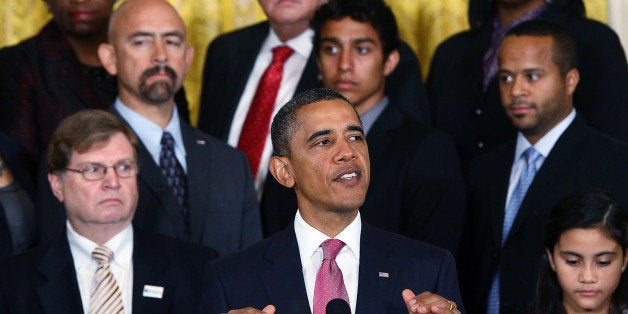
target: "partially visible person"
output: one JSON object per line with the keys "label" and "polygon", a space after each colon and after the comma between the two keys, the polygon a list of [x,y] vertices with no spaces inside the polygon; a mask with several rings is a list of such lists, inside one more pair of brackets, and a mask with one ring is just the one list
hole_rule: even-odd
{"label": "partially visible person", "polygon": [[214,250],[182,241],[148,233],[131,224],[138,202],[137,174],[139,169],[138,154],[139,141],[131,129],[113,115],[101,110],[84,110],[65,119],[52,136],[48,156],[48,179],[55,196],[63,203],[67,216],[63,232],[55,236],[49,243],[0,263],[0,313],[195,313],[205,281],[200,275],[208,262],[218,255]]}
{"label": "partially visible person", "polygon": [[[128,124],[140,139],[139,158],[141,169],[139,173],[139,204],[134,220],[135,225],[151,231],[215,248],[221,254],[236,251],[259,241],[262,237],[259,207],[245,155],[222,142],[199,131],[184,121],[175,103],[175,93],[180,90],[194,54],[193,48],[186,42],[186,31],[184,23],[173,6],[164,0],[131,0],[122,4],[112,15],[108,43],[100,45],[99,55],[106,70],[117,77],[119,96],[109,110]],[[42,218],[43,226],[53,229],[60,227],[60,215]],[[49,216],[52,210],[41,210]],[[63,212],[58,209],[55,214]]]}
{"label": "partially visible person", "polygon": [[[208,47],[203,76],[203,83],[198,124],[199,129],[243,150],[248,157],[261,203],[262,212],[275,208],[273,195],[267,200],[264,190],[270,186],[278,188],[276,181],[268,174],[268,163],[272,154],[272,147],[269,133],[272,116],[296,94],[311,88],[321,87],[320,76],[313,51],[312,39],[313,33],[310,23],[316,9],[328,1],[321,0],[286,1],[279,0],[258,0],[267,17],[266,21],[217,37]],[[417,57],[407,44],[401,43],[399,47],[399,65],[389,76],[390,84],[386,85],[387,94],[393,102],[397,102],[404,114],[426,123],[429,118],[429,108]],[[262,217],[265,224],[274,222],[272,217]],[[265,230],[266,235],[273,233]]]}
{"label": "partially visible person", "polygon": [[545,245],[546,255],[540,268],[534,312],[538,314],[579,313],[600,313],[621,314],[628,312],[628,291],[617,287],[621,284],[628,287],[628,278],[624,275],[628,262],[628,212],[609,194],[601,191],[589,190],[574,191],[566,196],[553,208],[545,228]]}
{"label": "partially visible person", "polygon": [[370,179],[369,153],[361,121],[352,104],[340,94],[330,89],[313,89],[300,94],[283,106],[274,118],[271,130],[274,152],[270,165],[271,174],[279,183],[294,190],[297,196],[298,208],[293,224],[282,231],[244,250],[224,257],[209,265],[210,286],[203,301],[202,312],[219,313],[250,307],[242,312],[254,313],[271,312],[323,314],[330,300],[343,299],[352,313],[459,313],[465,309],[460,301],[456,272],[452,255],[446,250],[373,227],[362,219],[359,209],[365,199]]}
{"label": "partially visible person", "polygon": [[474,157],[489,151],[512,138],[516,132],[501,108],[497,75],[497,60],[498,50],[506,32],[514,26],[526,20],[537,19],[551,20],[565,26],[576,40],[579,62],[577,66],[580,74],[580,82],[574,96],[574,105],[581,117],[592,127],[624,142],[628,142],[628,128],[624,120],[628,113],[628,68],[625,54],[618,37],[608,26],[585,17],[585,8],[582,0],[469,0],[469,21],[471,29],[453,36],[439,46],[433,58],[427,82],[429,99],[432,107],[432,122],[438,128],[450,133],[454,138],[465,169]]}
{"label": "partially visible person", "polygon": [[623,203],[628,203],[628,145],[589,127],[572,103],[579,80],[576,45],[566,28],[549,21],[533,20],[521,23],[510,30],[500,47],[498,77],[503,109],[518,132],[510,141],[477,158],[471,163],[468,179],[468,203],[460,249],[458,256],[461,288],[465,305],[470,311],[484,313],[523,313],[534,299],[534,278],[537,274],[543,252],[543,229],[552,207],[562,196],[576,189],[605,189],[612,193]]}
{"label": "partially visible person", "polygon": [[[381,0],[332,0],[318,9],[312,21],[314,33],[314,50],[325,87],[336,90],[351,101],[361,118],[369,147],[371,166],[371,179],[365,201],[360,210],[362,217],[373,226],[397,233],[447,249],[455,254],[458,246],[465,203],[465,188],[453,140],[447,134],[437,131],[405,114],[402,109],[411,99],[393,101],[384,93],[389,77],[399,63],[399,38],[395,18],[389,7]],[[271,234],[278,232],[292,223],[298,206],[293,190],[282,186],[278,191],[270,189],[265,192],[265,200],[274,204],[264,209],[265,230]],[[450,227],[446,231],[441,227],[446,224]]]}
{"label": "partially visible person", "polygon": [[[14,46],[0,49],[0,106],[2,110],[0,117],[0,131],[7,133],[19,143],[24,151],[26,158],[22,161],[35,177],[43,153],[53,132],[63,118],[77,111],[90,108],[107,109],[112,105],[117,94],[116,79],[104,69],[97,55],[98,46],[107,41],[107,25],[116,0],[44,0],[53,17],[38,34]],[[184,92],[177,94],[177,101],[183,117],[187,120],[188,112]]]}
{"label": "partially visible person", "polygon": [[27,171],[22,167],[22,159],[21,151],[13,139],[3,133],[0,133],[0,260],[10,256],[24,252],[34,244],[35,240],[35,210],[32,199],[33,195],[32,184],[31,179],[28,175]]}

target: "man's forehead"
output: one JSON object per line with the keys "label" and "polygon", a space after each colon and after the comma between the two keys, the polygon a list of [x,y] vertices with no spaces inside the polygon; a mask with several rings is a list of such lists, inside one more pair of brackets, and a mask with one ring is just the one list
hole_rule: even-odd
{"label": "man's forehead", "polygon": [[359,118],[352,105],[341,99],[334,99],[332,100],[325,100],[309,104],[302,107],[297,111],[297,121],[300,129],[308,128],[307,132],[315,132],[322,129],[338,129],[340,119],[342,130],[349,126],[361,126]]}

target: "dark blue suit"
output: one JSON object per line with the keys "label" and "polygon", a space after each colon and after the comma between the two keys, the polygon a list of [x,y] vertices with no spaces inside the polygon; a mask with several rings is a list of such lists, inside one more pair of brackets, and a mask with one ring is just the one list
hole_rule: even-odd
{"label": "dark blue suit", "polygon": [[[145,234],[135,228],[134,233],[133,270],[133,294],[132,307],[134,313],[195,313],[202,289],[203,279],[200,275],[208,262],[218,255],[210,249],[161,236]],[[8,260],[0,264],[0,313],[84,313],[72,257],[66,234],[53,242]],[[145,284],[164,287],[162,299],[142,297],[143,289]]]}
{"label": "dark blue suit", "polygon": [[[360,249],[359,281],[356,313],[407,313],[407,309],[401,295],[403,289],[410,288],[417,294],[424,291],[431,291],[457,303],[459,308],[463,311],[454,262],[450,253],[425,243],[413,240],[372,227],[363,222],[361,234]],[[220,313],[228,310],[251,306],[260,309],[269,304],[275,305],[278,313],[302,313],[310,310],[304,283],[302,269],[294,227],[292,225],[283,231],[243,251],[226,256],[210,264],[211,285],[204,300],[201,310],[205,313]],[[388,272],[388,278],[379,274]]]}

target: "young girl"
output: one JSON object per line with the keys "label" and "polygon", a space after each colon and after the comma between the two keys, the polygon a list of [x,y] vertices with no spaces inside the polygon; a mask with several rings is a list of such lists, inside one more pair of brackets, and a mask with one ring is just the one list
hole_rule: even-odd
{"label": "young girl", "polygon": [[[609,194],[599,191],[576,191],[563,199],[555,206],[546,225],[545,242],[547,256],[540,270],[535,313],[628,313],[628,290],[623,287],[618,287],[628,260],[628,224],[626,213]],[[626,285],[625,278],[622,285]]]}

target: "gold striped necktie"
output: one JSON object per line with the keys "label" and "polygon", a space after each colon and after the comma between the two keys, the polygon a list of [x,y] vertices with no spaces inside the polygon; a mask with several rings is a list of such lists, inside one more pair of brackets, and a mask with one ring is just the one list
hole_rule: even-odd
{"label": "gold striped necktie", "polygon": [[91,291],[89,309],[88,313],[95,314],[124,313],[124,308],[122,300],[121,292],[110,268],[110,262],[113,257],[113,252],[107,247],[102,246],[96,248],[92,253],[92,258],[94,258],[98,264],[97,270],[96,270]]}

